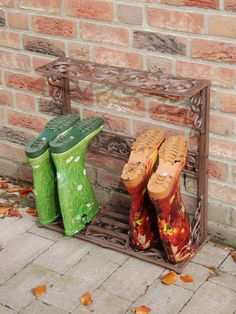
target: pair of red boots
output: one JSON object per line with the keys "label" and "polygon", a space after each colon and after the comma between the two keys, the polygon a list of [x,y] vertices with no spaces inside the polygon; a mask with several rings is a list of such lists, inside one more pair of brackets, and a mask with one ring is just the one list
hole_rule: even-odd
{"label": "pair of red boots", "polygon": [[133,247],[140,250],[145,250],[153,246],[157,238],[160,238],[165,252],[168,259],[173,265],[187,260],[195,251],[192,241],[191,228],[188,217],[183,204],[180,192],[180,174],[186,162],[187,150],[187,144],[184,136],[172,136],[165,140],[164,130],[160,128],[156,129],[150,130],[139,136],[132,146],[131,153],[128,162],[124,166],[121,177],[124,184],[128,192],[131,196],[130,221],[130,234]]}

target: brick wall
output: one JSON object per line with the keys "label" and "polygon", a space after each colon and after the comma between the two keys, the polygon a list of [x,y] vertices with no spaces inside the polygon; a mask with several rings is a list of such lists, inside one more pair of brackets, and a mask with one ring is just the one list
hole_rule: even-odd
{"label": "brick wall", "polygon": [[[60,110],[52,99],[45,79],[35,73],[35,68],[59,56],[64,56],[133,68],[155,71],[159,70],[192,77],[212,79],[210,131],[209,230],[215,235],[236,244],[236,140],[235,136],[236,120],[236,0],[123,0],[118,1],[78,0],[0,0],[0,118],[1,122],[0,133],[0,172],[8,175],[30,180],[31,176],[24,154],[24,143],[42,129],[46,121],[54,114],[58,114]],[[157,101],[113,93],[96,93],[90,89],[85,99],[79,102],[75,87],[73,90],[74,108],[83,118],[94,114],[108,117],[107,129],[133,136],[151,126],[161,124],[171,132],[175,131],[182,132],[181,126],[186,124],[183,109],[170,110],[169,104],[161,103]],[[97,185],[96,190],[100,200],[107,199],[112,202],[127,203],[126,194],[122,200],[119,193],[122,189],[119,179],[119,174],[122,164],[110,161],[104,166],[104,160],[99,160],[90,155],[88,159],[91,179]],[[195,183],[189,180],[185,198],[187,206],[191,208]],[[177,127],[170,126],[168,122],[174,123]],[[107,190],[111,185],[114,190]],[[194,139],[189,143],[194,145]],[[107,167],[105,172],[102,167]]]}

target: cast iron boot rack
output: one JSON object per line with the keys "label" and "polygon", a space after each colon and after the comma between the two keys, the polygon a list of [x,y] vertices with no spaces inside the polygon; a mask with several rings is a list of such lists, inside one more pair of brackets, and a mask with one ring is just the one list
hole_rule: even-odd
{"label": "cast iron boot rack", "polygon": [[[207,241],[207,217],[208,195],[208,162],[209,140],[209,119],[210,97],[210,81],[187,78],[159,73],[153,73],[123,68],[109,66],[65,58],[60,58],[36,70],[47,77],[49,85],[53,87],[54,92],[53,97],[62,107],[62,114],[71,113],[70,81],[76,82],[83,81],[98,84],[103,84],[115,88],[129,89],[145,95],[161,97],[175,101],[189,100],[190,109],[194,116],[192,129],[198,134],[198,152],[189,152],[186,165],[184,171],[185,173],[197,178],[197,196],[198,204],[194,214],[193,229],[193,237],[198,249]],[[130,247],[129,240],[129,214],[121,208],[119,210],[107,207],[101,209],[101,211],[87,227],[85,230],[76,234],[75,237],[92,242],[106,248],[112,249],[135,257],[173,270],[180,273],[188,261],[178,265],[172,265],[165,259],[162,249],[154,248],[147,251],[135,251]],[[90,152],[103,154],[126,160],[128,159],[131,144],[134,139],[104,131],[97,136],[90,146]],[[56,223],[45,227],[60,232],[64,232],[62,222],[54,222]],[[78,84],[78,90],[83,92]]]}

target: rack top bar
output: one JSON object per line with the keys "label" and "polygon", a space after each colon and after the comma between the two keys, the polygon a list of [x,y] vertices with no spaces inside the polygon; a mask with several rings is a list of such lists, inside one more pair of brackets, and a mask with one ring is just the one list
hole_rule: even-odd
{"label": "rack top bar", "polygon": [[38,72],[48,76],[58,76],[62,78],[68,78],[72,80],[80,80],[93,83],[109,85],[109,86],[135,90],[140,93],[152,96],[158,96],[171,99],[178,100],[190,98],[204,88],[210,85],[210,81],[182,77],[168,74],[159,73],[154,73],[143,71],[112,66],[95,63],[67,58],[60,58],[56,60],[38,68],[37,69]]}

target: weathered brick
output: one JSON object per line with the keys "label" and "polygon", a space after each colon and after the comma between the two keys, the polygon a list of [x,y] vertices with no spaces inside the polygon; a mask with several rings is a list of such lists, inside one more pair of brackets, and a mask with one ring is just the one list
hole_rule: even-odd
{"label": "weathered brick", "polygon": [[228,185],[227,185],[224,183],[209,182],[209,196],[212,198],[224,203],[224,204],[235,205],[236,199],[236,188],[232,186]]}
{"label": "weathered brick", "polygon": [[43,118],[37,116],[24,113],[16,111],[11,109],[12,110],[8,110],[8,123],[12,125],[29,129],[39,132],[43,130],[45,123],[46,125],[47,120]]}
{"label": "weathered brick", "polygon": [[43,11],[47,13],[54,13],[59,14],[61,10],[61,0],[46,0],[48,1],[42,0],[20,0],[19,7],[25,9],[30,10],[34,10]]}
{"label": "weathered brick", "polygon": [[14,0],[0,0],[0,6],[12,8],[14,7]]}
{"label": "weathered brick", "polygon": [[122,4],[118,4],[117,9],[118,18],[121,23],[123,23],[135,25],[142,25],[143,21],[143,13],[142,8],[138,6]]}
{"label": "weathered brick", "polygon": [[0,105],[6,106],[4,105],[13,106],[13,97],[12,92],[5,90],[0,90]]}
{"label": "weathered brick", "polygon": [[33,182],[33,178],[32,169],[30,166],[22,165],[20,165],[19,174],[19,178],[24,181],[27,182],[31,182],[31,183]]}
{"label": "weathered brick", "polygon": [[[159,2],[166,4],[178,6],[192,6],[201,8],[212,9],[218,9],[219,7],[219,0],[162,0]],[[231,0],[233,1],[235,0]]]}
{"label": "weathered brick", "polygon": [[[232,165],[232,171],[233,183],[236,183],[236,164],[234,165]],[[236,219],[236,216],[235,217]],[[236,220],[235,221],[236,223]]]}
{"label": "weathered brick", "polygon": [[177,54],[184,55],[186,54],[186,39],[181,37],[177,37],[170,35],[163,34],[154,32],[141,31],[135,30],[134,33],[134,42],[133,44],[135,48],[151,50],[149,51],[159,51],[163,53]]}
{"label": "weathered brick", "polygon": [[204,15],[202,14],[187,12],[182,12],[170,10],[161,9],[153,8],[148,8],[147,10],[148,18],[148,22],[150,26],[169,29],[180,31],[195,33],[202,34],[204,33]]}
{"label": "weathered brick", "polygon": [[71,58],[88,61],[90,60],[90,49],[89,45],[87,45],[75,42],[70,42],[67,44],[68,52],[68,56]]}
{"label": "weathered brick", "polygon": [[17,108],[18,108],[31,111],[35,111],[36,108],[35,103],[35,97],[30,95],[24,94],[26,93],[16,93],[16,104]]}
{"label": "weathered brick", "polygon": [[86,155],[86,162],[87,164],[107,170],[119,175],[121,172],[125,163],[125,161],[114,157],[106,156],[100,153],[95,154],[92,152],[88,151]]}
{"label": "weathered brick", "polygon": [[34,92],[43,93],[45,90],[45,79],[40,77],[36,77],[25,75],[8,72],[5,74],[6,82],[7,86],[11,87],[16,88],[34,91]]}
{"label": "weathered brick", "polygon": [[140,116],[144,116],[145,112],[145,104],[144,100],[134,96],[129,96],[122,94],[118,94],[116,95],[111,92],[101,92],[103,93],[98,93],[96,98],[97,100],[97,106],[102,107],[116,111],[121,113],[125,113],[132,114]]}
{"label": "weathered brick", "polygon": [[0,30],[0,45],[4,46],[5,47],[13,48],[18,49],[20,48],[20,35],[17,33],[5,30]]}
{"label": "weathered brick", "polygon": [[44,34],[58,36],[71,37],[75,37],[77,31],[76,30],[76,24],[75,22],[60,18],[55,18],[44,16],[33,16],[32,19],[32,25],[33,31],[38,32]]}
{"label": "weathered brick", "polygon": [[8,22],[9,26],[13,28],[22,29],[26,30],[30,28],[29,27],[28,14],[16,12],[8,12]]}
{"label": "weathered brick", "polygon": [[148,70],[152,72],[156,72],[171,73],[172,71],[172,60],[168,58],[158,57],[152,56],[148,56],[147,59]]}
{"label": "weathered brick", "polygon": [[[2,123],[5,123],[6,119],[5,107],[4,109],[4,107],[0,107],[0,121],[1,119]],[[0,131],[1,132],[1,129]],[[1,134],[0,135],[1,137]]]}
{"label": "weathered brick", "polygon": [[94,61],[100,63],[112,65],[116,66],[140,69],[142,68],[142,56],[138,54],[124,51],[121,51],[113,49],[101,47],[95,47],[94,50]]}
{"label": "weathered brick", "polygon": [[191,62],[181,61],[177,61],[177,66],[176,70],[179,75],[191,77],[201,79],[207,79],[211,80],[213,85],[217,86],[226,87],[232,87],[234,86],[235,76],[236,76],[235,72],[233,68],[220,67],[212,65],[206,64],[199,64]]}
{"label": "weathered brick", "polygon": [[233,135],[234,131],[234,120],[231,118],[225,117],[219,114],[215,114],[211,113],[210,116],[210,132],[222,135]]}
{"label": "weathered brick", "polygon": [[82,0],[67,0],[65,1],[66,13],[69,15],[78,17],[91,19],[105,21],[113,21],[114,14],[113,11],[113,4],[110,2],[105,1],[87,0],[86,1]]}
{"label": "weathered brick", "polygon": [[32,36],[25,35],[23,39],[24,43],[24,49],[29,51],[47,54],[50,55],[59,57],[63,57],[65,54],[65,46],[63,42],[58,40],[54,40],[50,39],[50,40],[43,38]]}
{"label": "weathered brick", "polygon": [[24,130],[24,132],[13,128],[7,127],[1,127],[0,130],[0,139],[2,140],[6,140],[10,142],[22,145],[25,145],[27,142],[33,138],[33,134],[30,131]]}
{"label": "weathered brick", "polygon": [[6,23],[5,18],[5,14],[3,10],[0,10],[0,27],[4,27]]}
{"label": "weathered brick", "polygon": [[96,42],[113,44],[116,45],[127,46],[129,42],[129,33],[127,28],[115,27],[91,23],[84,22],[80,22],[80,35],[82,39]]}
{"label": "weathered brick", "polygon": [[127,193],[121,192],[123,193],[116,191],[112,191],[110,192],[109,205],[110,205],[114,208],[116,208],[120,210],[123,209],[123,210],[127,215],[128,217],[131,201],[130,197]]}
{"label": "weathered brick", "polygon": [[228,164],[219,161],[213,160],[209,160],[209,168],[208,173],[210,177],[221,180],[227,180],[228,176],[229,168]]}
{"label": "weathered brick", "polygon": [[12,177],[15,178],[19,178],[19,166],[15,163],[8,160],[7,160],[0,158],[0,174],[6,176]]}
{"label": "weathered brick", "polygon": [[51,115],[60,115],[62,112],[62,104],[53,100],[44,99],[40,99],[38,104],[39,110],[40,112],[45,113]]}
{"label": "weathered brick", "polygon": [[97,179],[98,183],[101,187],[110,188],[120,188],[118,189],[124,188],[122,184],[120,176],[112,174],[113,173],[106,172],[103,170],[98,170],[97,173]]}
{"label": "weathered brick", "polygon": [[108,191],[103,188],[97,187],[99,186],[94,186],[93,189],[94,192],[98,203],[100,205],[98,206],[103,206],[107,205],[109,198],[109,196]]}
{"label": "weathered brick", "polygon": [[236,37],[236,16],[232,16],[214,15],[210,15],[209,18],[209,34],[211,35],[227,37],[235,39]]}
{"label": "weathered brick", "polygon": [[20,70],[25,71],[29,71],[30,69],[30,59],[28,55],[18,53],[14,53],[7,51],[0,50],[0,60],[1,66],[6,67],[12,69]]}
{"label": "weathered brick", "polygon": [[236,12],[236,4],[235,0],[225,0],[224,2],[224,6],[225,10],[228,10]]}
{"label": "weathered brick", "polygon": [[210,138],[210,147],[209,145],[210,150],[210,154],[215,157],[219,157],[227,159],[236,160],[236,143],[224,140],[212,138]]}
{"label": "weathered brick", "polygon": [[36,70],[37,68],[47,64],[53,60],[49,58],[39,57],[34,57],[33,55],[32,59],[33,69]]}
{"label": "weathered brick", "polygon": [[236,94],[224,92],[221,93],[220,107],[223,112],[232,113],[236,113]]}
{"label": "weathered brick", "polygon": [[0,156],[5,158],[8,159],[22,163],[26,163],[27,162],[25,153],[24,148],[24,147],[17,144],[13,144],[8,142],[1,141],[0,144],[1,145]]}
{"label": "weathered brick", "polygon": [[219,62],[223,62],[236,63],[236,44],[232,44],[220,41],[220,42],[201,39],[193,39],[192,42],[192,49],[191,53],[193,58],[199,58],[205,60],[209,60]]}

